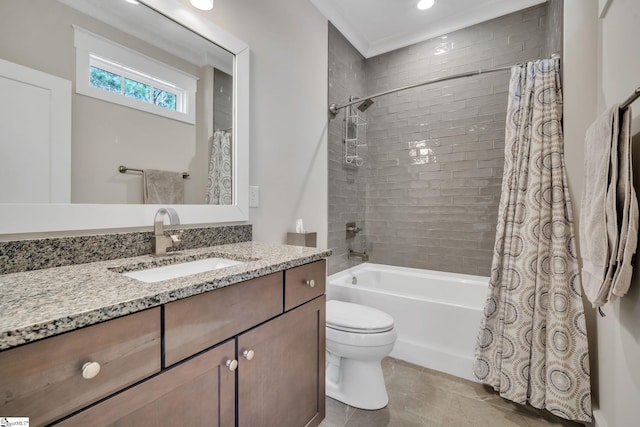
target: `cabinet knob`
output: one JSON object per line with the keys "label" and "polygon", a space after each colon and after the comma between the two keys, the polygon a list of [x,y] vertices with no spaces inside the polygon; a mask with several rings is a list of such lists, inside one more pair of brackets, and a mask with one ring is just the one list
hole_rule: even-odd
{"label": "cabinet knob", "polygon": [[235,360],[228,360],[226,361],[226,365],[229,369],[231,371],[235,371],[238,365],[238,364],[237,360],[233,359]]}
{"label": "cabinet knob", "polygon": [[315,287],[315,282],[312,278],[311,280],[307,280],[306,283],[308,286],[312,288]]}
{"label": "cabinet knob", "polygon": [[251,360],[254,358],[254,354],[255,355],[253,350],[245,350],[243,353],[243,357],[250,361]]}
{"label": "cabinet knob", "polygon": [[86,362],[82,367],[82,374],[83,378],[87,379],[91,379],[95,377],[100,373],[101,367],[99,363],[97,362]]}

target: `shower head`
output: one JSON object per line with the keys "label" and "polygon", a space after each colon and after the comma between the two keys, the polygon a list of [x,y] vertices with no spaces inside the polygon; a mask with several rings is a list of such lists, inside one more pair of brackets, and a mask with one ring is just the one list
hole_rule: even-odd
{"label": "shower head", "polygon": [[366,111],[374,102],[374,101],[370,99],[366,99],[356,107],[362,112]]}

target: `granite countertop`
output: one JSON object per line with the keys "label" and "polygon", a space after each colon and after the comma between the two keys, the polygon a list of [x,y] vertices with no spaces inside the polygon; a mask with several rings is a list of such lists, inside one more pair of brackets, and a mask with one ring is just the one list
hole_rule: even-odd
{"label": "granite countertop", "polygon": [[[184,298],[325,258],[331,254],[330,250],[253,242],[246,242],[175,252],[163,257],[143,256],[0,275],[0,351],[9,348]],[[154,283],[145,283],[125,276],[120,273],[203,258],[219,257],[245,261],[238,265]]]}

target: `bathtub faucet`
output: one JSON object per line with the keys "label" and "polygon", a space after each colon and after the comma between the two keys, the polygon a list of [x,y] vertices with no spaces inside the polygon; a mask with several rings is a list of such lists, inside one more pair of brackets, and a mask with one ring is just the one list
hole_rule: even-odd
{"label": "bathtub faucet", "polygon": [[361,252],[357,252],[352,250],[349,250],[348,258],[350,259],[355,258],[359,258],[364,262],[368,262],[369,258],[369,256],[366,252],[366,251]]}

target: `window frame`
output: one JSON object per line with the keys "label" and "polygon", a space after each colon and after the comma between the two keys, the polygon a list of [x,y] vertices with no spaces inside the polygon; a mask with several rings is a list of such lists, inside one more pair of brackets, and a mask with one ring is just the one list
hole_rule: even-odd
{"label": "window frame", "polygon": [[[191,124],[196,124],[196,95],[198,78],[96,34],[74,25],[74,45],[76,49],[76,74],[75,89],[76,93]],[[150,86],[162,90],[177,94],[176,105],[176,111],[118,93],[112,92],[92,86],[90,82],[90,70],[92,66]]]}

